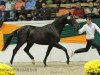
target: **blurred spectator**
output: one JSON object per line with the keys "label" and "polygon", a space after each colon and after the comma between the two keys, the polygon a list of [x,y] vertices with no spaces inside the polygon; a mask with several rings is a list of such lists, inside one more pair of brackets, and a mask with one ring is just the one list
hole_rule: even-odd
{"label": "blurred spectator", "polygon": [[96,2],[98,0],[93,0],[93,2]]}
{"label": "blurred spectator", "polygon": [[87,2],[96,2],[98,0],[87,0]]}
{"label": "blurred spectator", "polygon": [[81,7],[81,3],[79,1],[78,3],[77,1],[76,6],[74,10],[73,14],[75,17],[76,18],[83,18],[84,12],[84,8]]}
{"label": "blurred spectator", "polygon": [[32,18],[35,20],[42,20],[41,17],[41,13],[40,9],[36,9],[34,13],[36,13],[33,15],[36,15]]}
{"label": "blurred spectator", "polygon": [[97,7],[99,15],[99,19],[100,17],[100,3],[98,2],[96,2],[95,5]]}
{"label": "blurred spectator", "polygon": [[42,0],[42,2],[46,4],[46,1],[48,0]]}
{"label": "blurred spectator", "polygon": [[11,10],[11,5],[14,4],[12,0],[7,0],[6,5],[6,10]]}
{"label": "blurred spectator", "polygon": [[66,4],[67,0],[62,0],[62,3],[65,4]]}
{"label": "blurred spectator", "polygon": [[[9,10],[4,11],[5,13],[4,13],[4,21],[15,21],[18,20],[18,18],[17,19],[18,15],[17,15],[18,12],[19,11],[15,10],[15,5],[14,4],[11,4],[11,9]],[[17,15],[17,16],[16,15]]]}
{"label": "blurred spectator", "polygon": [[61,4],[61,0],[52,0],[53,4]]}
{"label": "blurred spectator", "polygon": [[56,12],[57,13],[61,7],[60,4],[57,4],[55,8],[54,8]]}
{"label": "blurred spectator", "polygon": [[27,20],[32,20],[33,16],[33,11],[36,7],[35,8],[36,2],[35,0],[28,0],[26,3],[25,9],[27,10],[27,17],[26,15]]}
{"label": "blurred spectator", "polygon": [[2,0],[0,0],[0,4],[5,5],[6,1]]}
{"label": "blurred spectator", "polygon": [[75,2],[80,2],[80,0],[72,0],[72,2],[77,3]]}
{"label": "blurred spectator", "polygon": [[84,1],[84,3],[88,1],[86,0],[72,0],[72,2],[77,3],[75,2],[79,2],[83,3]]}
{"label": "blurred spectator", "polygon": [[4,11],[6,7],[5,4],[5,2],[4,1],[0,1],[0,10]]}
{"label": "blurred spectator", "polygon": [[100,3],[96,2],[94,3],[98,10],[99,8],[100,10]]}
{"label": "blurred spectator", "polygon": [[57,4],[61,4],[61,0],[55,0],[56,5]]}
{"label": "blurred spectator", "polygon": [[91,2],[90,1],[89,6],[88,8],[85,8],[85,16],[84,17],[90,16],[92,18],[97,18],[99,14],[98,15],[98,11],[96,7],[95,8],[93,2]]}
{"label": "blurred spectator", "polygon": [[42,7],[42,2],[43,4],[42,0],[37,0],[36,3],[36,9],[41,9]]}
{"label": "blurred spectator", "polygon": [[16,4],[18,0],[13,0],[13,3]]}
{"label": "blurred spectator", "polygon": [[94,0],[87,0],[87,2],[92,2]]}
{"label": "blurred spectator", "polygon": [[2,0],[0,2],[0,19],[3,19],[4,18],[4,14],[5,6],[5,2]]}
{"label": "blurred spectator", "polygon": [[86,0],[80,0],[80,2],[86,3],[88,1]]}
{"label": "blurred spectator", "polygon": [[100,0],[96,0],[96,2],[100,3]]}
{"label": "blurred spectator", "polygon": [[11,5],[10,18],[8,18],[12,21],[17,21],[18,19],[17,13],[18,13],[16,9],[15,10],[15,5],[13,4]]}
{"label": "blurred spectator", "polygon": [[73,1],[69,0],[66,0],[66,3],[71,3]]}
{"label": "blurred spectator", "polygon": [[5,2],[6,4],[7,0],[0,0],[1,1]]}
{"label": "blurred spectator", "polygon": [[15,5],[15,9],[17,10],[21,10],[21,7],[24,6],[25,6],[25,2],[22,0],[18,0]]}
{"label": "blurred spectator", "polygon": [[37,10],[36,20],[46,20],[50,19],[50,12],[48,8],[47,8],[45,3],[42,3],[42,8]]}
{"label": "blurred spectator", "polygon": [[5,21],[9,21],[10,20],[10,16],[11,6],[12,5],[14,4],[12,0],[7,0],[6,5],[5,3],[6,7],[5,11],[6,10],[4,13],[4,19]]}
{"label": "blurred spectator", "polygon": [[27,10],[26,13],[27,11],[26,15],[27,13],[26,20],[28,21],[32,20],[34,15],[34,11],[36,10],[32,11],[34,10]]}
{"label": "blurred spectator", "polygon": [[34,0],[29,0],[26,2],[25,9],[27,10],[31,10],[35,9],[36,1]]}
{"label": "blurred spectator", "polygon": [[24,6],[22,6],[20,11],[18,12],[19,16],[18,20],[26,20],[27,15],[27,11],[26,11]]}
{"label": "blurred spectator", "polygon": [[47,8],[45,3],[42,3],[41,13],[42,17],[42,20],[49,20],[50,18],[50,13],[49,8]]}

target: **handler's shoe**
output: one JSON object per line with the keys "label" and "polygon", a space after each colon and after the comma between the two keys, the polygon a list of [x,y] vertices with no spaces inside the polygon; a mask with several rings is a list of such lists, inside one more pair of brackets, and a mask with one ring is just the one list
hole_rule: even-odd
{"label": "handler's shoe", "polygon": [[72,51],[71,56],[71,57],[75,54],[74,51]]}

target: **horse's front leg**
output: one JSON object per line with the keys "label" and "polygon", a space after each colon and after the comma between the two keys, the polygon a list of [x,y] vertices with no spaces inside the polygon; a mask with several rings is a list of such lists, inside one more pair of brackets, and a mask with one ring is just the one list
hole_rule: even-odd
{"label": "horse's front leg", "polygon": [[55,47],[61,49],[65,52],[67,60],[67,64],[69,64],[70,58],[68,54],[67,49],[58,43],[55,43]]}
{"label": "horse's front leg", "polygon": [[46,54],[46,55],[43,62],[44,62],[44,67],[48,66],[47,65],[46,62],[48,55],[49,57],[50,52],[53,47],[54,46],[48,46],[48,48]]}

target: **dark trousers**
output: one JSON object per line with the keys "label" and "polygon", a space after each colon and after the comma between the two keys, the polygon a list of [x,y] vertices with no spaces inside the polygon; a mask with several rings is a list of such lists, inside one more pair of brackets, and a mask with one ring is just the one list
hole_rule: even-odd
{"label": "dark trousers", "polygon": [[100,56],[100,46],[94,42],[94,39],[90,39],[92,40],[87,40],[87,43],[86,48],[81,48],[77,50],[76,49],[74,53],[79,53],[86,52],[91,48],[89,47],[94,46],[97,50]]}

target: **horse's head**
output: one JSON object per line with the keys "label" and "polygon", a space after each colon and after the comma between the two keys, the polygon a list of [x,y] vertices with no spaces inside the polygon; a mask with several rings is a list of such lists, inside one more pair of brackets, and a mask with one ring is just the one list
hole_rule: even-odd
{"label": "horse's head", "polygon": [[65,17],[66,23],[74,27],[74,29],[78,31],[80,27],[79,23],[77,22],[73,15],[69,14],[65,15]]}

